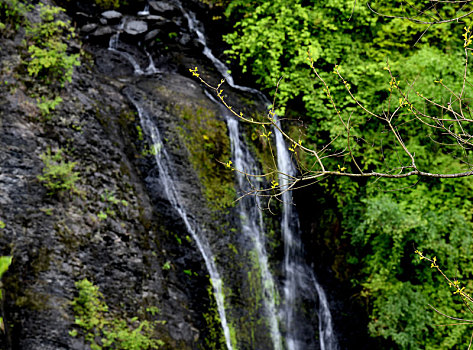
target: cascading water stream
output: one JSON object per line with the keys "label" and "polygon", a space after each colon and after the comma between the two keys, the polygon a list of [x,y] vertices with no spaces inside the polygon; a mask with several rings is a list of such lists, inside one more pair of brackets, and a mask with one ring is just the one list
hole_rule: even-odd
{"label": "cascading water stream", "polygon": [[201,234],[197,224],[192,221],[183,205],[176,179],[172,170],[172,163],[164,145],[159,130],[149,114],[142,105],[140,100],[136,99],[131,92],[125,89],[124,93],[133,104],[138,112],[142,129],[151,140],[157,151],[155,155],[155,160],[159,173],[159,178],[164,189],[165,195],[171,205],[181,218],[185,225],[187,230],[194,240],[204,259],[205,264],[210,276],[219,315],[225,339],[226,345],[228,350],[233,350],[230,332],[227,321],[224,304],[224,297],[222,280],[213,259],[213,255],[205,236]]}
{"label": "cascading water stream", "polygon": [[[284,301],[281,311],[285,329],[286,346],[288,350],[303,350],[315,344],[307,344],[300,340],[304,332],[311,332],[310,325],[297,308],[301,306],[301,299],[318,296],[319,341],[321,350],[334,350],[338,348],[332,325],[331,315],[325,293],[317,281],[313,272],[303,260],[303,249],[299,234],[299,222],[293,205],[291,191],[284,191],[288,187],[290,178],[295,172],[289,153],[282,134],[278,129],[274,128],[276,139],[278,166],[280,172],[279,181],[283,193],[281,197],[283,203],[281,229],[284,241],[284,255],[283,268],[285,276],[283,291]],[[263,100],[266,105],[270,105],[269,100],[258,90],[235,84],[233,78],[228,72],[228,68],[219,60],[213,54],[206,42],[203,26],[197,20],[194,13],[185,11],[182,6],[178,4],[188,23],[189,29],[197,35],[198,40],[204,47],[203,54],[209,59],[231,87],[243,91],[253,93]]]}
{"label": "cascading water stream", "polygon": [[144,50],[144,51],[147,56],[149,60],[149,64],[145,71],[146,75],[152,75],[160,72],[155,66],[153,59],[150,53],[145,49]]}
{"label": "cascading water stream", "polygon": [[[266,310],[266,317],[269,322],[272,341],[275,350],[282,350],[282,343],[277,314],[277,308],[275,303],[277,292],[272,274],[269,269],[268,258],[265,247],[265,241],[263,220],[258,197],[247,196],[242,198],[239,202],[240,219],[242,223],[242,229],[244,234],[254,241],[254,245],[257,253],[261,275],[261,284],[263,292],[263,297]],[[226,119],[230,137],[234,162],[237,169],[250,174],[258,173],[258,168],[254,159],[248,150],[244,148],[241,142],[238,126],[238,121],[230,115],[226,114]],[[237,179],[240,191],[247,193],[251,190],[249,184],[243,174],[237,172]]]}
{"label": "cascading water stream", "polygon": [[325,293],[323,289],[317,281],[314,275],[312,275],[314,285],[316,289],[317,293],[319,297],[319,307],[318,311],[319,325],[319,330],[320,344],[321,350],[338,350],[338,344],[335,337],[332,325],[332,319],[330,311],[329,306]]}
{"label": "cascading water stream", "polygon": [[[261,277],[261,281],[262,297],[264,301],[265,316],[268,321],[272,341],[274,350],[282,350],[282,338],[279,329],[279,325],[276,302],[278,298],[278,294],[274,279],[270,271],[268,260],[268,256],[265,246],[265,233],[259,197],[249,195],[241,198],[238,202],[238,211],[243,235],[251,241],[256,252],[258,260],[258,267]],[[231,145],[232,159],[236,169],[248,174],[254,174],[260,172],[256,161],[241,139],[238,121],[225,109],[220,106],[228,128]],[[243,194],[248,193],[253,190],[254,184],[249,183],[244,174],[236,171],[236,176],[238,184],[238,190]],[[221,106],[210,94],[206,92],[207,97],[216,104]]]}
{"label": "cascading water stream", "polygon": [[289,226],[296,223],[292,217],[294,213],[292,207],[292,197],[289,191],[285,191],[289,184],[289,178],[292,177],[294,172],[290,158],[286,150],[286,146],[282,134],[275,127],[278,170],[281,172],[279,176],[279,184],[283,193],[281,197],[283,204],[281,227],[282,234],[284,241],[284,260],[283,264],[285,279],[283,291],[284,295],[283,315],[285,320],[286,330],[287,334],[286,339],[288,350],[298,350],[295,320],[294,312],[296,307],[296,299],[299,289],[302,285],[301,277],[297,270],[301,267],[299,260],[299,254],[302,248],[299,240],[295,239],[293,233],[294,229]]}
{"label": "cascading water stream", "polygon": [[[120,37],[120,33],[122,32],[127,20],[127,17],[124,17],[118,26],[115,34],[110,37],[108,50],[117,53],[126,59],[132,66],[136,75],[152,75],[161,72],[155,67],[153,59],[150,53],[144,48],[144,51],[148,58],[149,62],[148,66],[144,72],[140,65],[133,56],[129,53],[119,49]],[[138,13],[139,15],[144,13],[147,11],[149,15],[149,4],[145,10]]]}
{"label": "cascading water stream", "polygon": [[112,51],[117,53],[123,57],[132,65],[134,69],[134,73],[138,75],[144,75],[144,72],[131,54],[128,53],[120,50],[118,48],[120,34],[123,29],[126,22],[126,18],[124,17],[121,22],[117,29],[117,32],[110,37],[109,46],[107,50]]}
{"label": "cascading water stream", "polygon": [[[281,199],[283,203],[283,215],[281,223],[281,228],[284,241],[284,248],[285,252],[283,266],[286,279],[284,285],[284,314],[287,334],[286,339],[288,350],[305,350],[307,345],[303,345],[300,340],[302,331],[300,322],[305,320],[297,311],[302,296],[317,294],[318,298],[318,311],[319,341],[321,350],[337,350],[337,343],[334,335],[328,302],[324,291],[317,281],[313,272],[302,259],[304,252],[299,236],[299,223],[297,214],[294,210],[291,191],[286,191],[290,185],[290,180],[296,173],[282,133],[275,127],[278,170],[280,171],[279,184],[282,192]],[[281,127],[278,120],[278,127]]]}
{"label": "cascading water stream", "polygon": [[179,2],[178,5],[183,14],[186,18],[188,22],[189,29],[197,35],[198,42],[204,46],[203,54],[213,63],[215,67],[222,76],[231,87],[241,91],[249,92],[253,94],[257,95],[266,99],[263,94],[259,91],[255,89],[248,87],[242,86],[235,84],[233,78],[229,72],[228,67],[225,66],[225,64],[215,57],[210,49],[207,45],[205,36],[202,25],[196,18],[195,14],[189,11],[189,12],[185,10]]}

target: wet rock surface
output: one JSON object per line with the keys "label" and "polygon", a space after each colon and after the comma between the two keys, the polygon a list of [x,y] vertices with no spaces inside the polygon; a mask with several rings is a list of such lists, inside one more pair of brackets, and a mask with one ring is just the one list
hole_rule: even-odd
{"label": "wet rock surface", "polygon": [[148,25],[143,21],[133,20],[133,21],[126,22],[124,31],[129,34],[132,35],[136,35],[144,33],[148,30]]}
{"label": "wet rock surface", "polygon": [[[77,294],[74,282],[87,278],[100,288],[113,315],[127,319],[135,316],[144,317],[146,307],[156,306],[162,311],[153,319],[167,321],[155,331],[169,349],[196,349],[203,342],[208,330],[203,316],[209,305],[207,271],[195,243],[186,239],[185,228],[180,217],[171,207],[153,173],[153,157],[145,152],[148,142],[139,135],[137,114],[125,91],[141,98],[153,112],[166,137],[186,204],[193,212],[193,219],[204,223],[211,214],[203,198],[198,176],[188,160],[189,155],[178,131],[179,119],[175,106],[180,103],[191,109],[217,109],[207,102],[200,86],[194,81],[178,72],[187,70],[187,63],[201,61],[181,54],[194,48],[178,48],[181,37],[192,35],[176,24],[176,8],[164,2],[150,2],[150,15],[143,20],[130,16],[122,30],[130,35],[140,35],[153,42],[145,48],[136,42],[120,43],[115,51],[108,50],[109,38],[121,31],[120,24],[123,19],[120,12],[92,13],[85,3],[75,19],[81,28],[82,48],[89,56],[74,73],[73,80],[61,94],[63,101],[48,120],[42,119],[34,98],[30,97],[19,79],[4,69],[1,76],[11,84],[0,86],[0,218],[7,226],[0,230],[0,255],[13,255],[13,263],[3,279],[6,293],[2,313],[7,327],[0,344],[2,349],[89,349],[82,339],[69,336],[74,323],[74,315],[70,303]],[[79,173],[78,194],[63,193],[51,196],[38,179],[44,165],[39,156],[50,148],[53,152],[63,148],[65,160],[78,163],[74,170]],[[2,40],[1,62],[14,62],[20,40]],[[140,76],[124,53],[128,54],[144,72],[152,63],[163,72]],[[215,217],[205,228],[211,238],[219,223],[220,219]],[[113,204],[105,198],[111,194],[123,204]],[[183,270],[190,270],[195,274],[189,277]],[[108,213],[104,219],[101,213]]]}
{"label": "wet rock surface", "polygon": [[108,20],[118,20],[122,18],[123,16],[120,12],[112,10],[108,10],[110,11],[106,11],[101,14],[102,17]]}

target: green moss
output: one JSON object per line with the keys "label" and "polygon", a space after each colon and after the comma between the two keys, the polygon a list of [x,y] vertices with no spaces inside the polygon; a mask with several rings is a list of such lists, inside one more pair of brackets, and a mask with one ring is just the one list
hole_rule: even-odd
{"label": "green moss", "polygon": [[47,308],[48,295],[40,293],[30,288],[25,288],[23,287],[20,294],[16,294],[14,301],[17,306],[22,309],[28,309],[36,311],[41,311]]}
{"label": "green moss", "polygon": [[206,329],[208,333],[207,337],[203,340],[203,346],[199,346],[201,350],[222,350],[226,349],[224,334],[223,334],[219,315],[216,302],[214,298],[212,286],[210,284],[207,289],[209,297],[210,303],[209,307],[207,312],[203,314],[206,324]]}
{"label": "green moss", "polygon": [[191,156],[190,160],[193,167],[197,172],[203,187],[204,195],[212,210],[221,210],[233,206],[236,196],[233,173],[218,162],[227,162],[231,157],[230,141],[227,135],[227,128],[225,123],[217,118],[216,114],[212,111],[201,107],[197,107],[193,109],[189,107],[185,107],[177,111],[181,117],[179,131],[182,139]]}
{"label": "green moss", "polygon": [[38,276],[40,272],[46,271],[49,269],[51,261],[51,253],[48,247],[41,247],[38,252],[37,256],[32,260],[31,265],[33,271],[35,276]]}
{"label": "green moss", "polygon": [[54,228],[60,241],[64,245],[68,252],[74,252],[79,247],[81,243],[79,239],[78,240],[78,235],[73,232],[66,224],[64,220],[55,223]]}
{"label": "green moss", "polygon": [[[12,256],[1,256],[0,259],[0,280],[3,275],[8,269],[12,261]],[[0,316],[0,328],[4,330],[4,325],[3,316]],[[1,288],[3,285],[0,281],[0,302],[3,298],[3,291]]]}
{"label": "green moss", "polygon": [[128,131],[134,124],[136,120],[136,116],[135,112],[128,110],[122,110],[119,115],[117,120],[122,130],[127,130],[129,134],[131,132],[129,131]]}

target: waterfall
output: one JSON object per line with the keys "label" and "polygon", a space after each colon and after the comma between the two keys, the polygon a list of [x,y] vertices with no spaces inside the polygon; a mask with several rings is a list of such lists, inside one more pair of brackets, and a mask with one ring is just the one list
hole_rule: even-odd
{"label": "waterfall", "polygon": [[117,32],[110,37],[108,50],[117,53],[126,59],[132,66],[136,75],[152,75],[160,72],[155,66],[153,59],[150,53],[144,48],[144,51],[148,58],[149,62],[148,66],[144,72],[140,65],[133,56],[133,55],[125,51],[119,49],[120,38],[120,34],[123,30],[123,29],[127,20],[125,16],[120,23],[117,28]]}
{"label": "waterfall", "polygon": [[198,42],[203,45],[204,48],[203,53],[214,65],[217,70],[231,87],[236,89],[258,95],[259,97],[264,96],[261,92],[255,89],[248,87],[242,86],[235,84],[233,78],[229,72],[229,68],[225,66],[225,64],[215,57],[210,49],[207,45],[203,28],[202,24],[197,20],[194,13],[185,11],[183,7],[179,4],[180,9],[187,20],[190,31],[194,32],[197,36]]}
{"label": "waterfall", "polygon": [[297,341],[297,331],[295,321],[296,298],[300,288],[306,287],[301,278],[305,277],[305,271],[302,276],[300,273],[304,267],[301,263],[301,253],[302,247],[299,239],[294,235],[295,227],[290,227],[290,225],[297,225],[297,220],[295,222],[292,201],[292,196],[289,191],[285,191],[288,186],[290,177],[294,175],[294,171],[290,157],[286,149],[286,145],[282,134],[275,128],[278,170],[281,172],[279,176],[279,184],[282,191],[284,191],[281,198],[283,203],[281,226],[281,232],[284,242],[284,257],[283,266],[285,278],[283,291],[284,295],[283,315],[285,319],[286,330],[287,334],[286,339],[288,350],[300,350]]}
{"label": "waterfall", "polygon": [[[268,258],[265,247],[265,241],[263,220],[259,198],[252,196],[246,196],[241,199],[238,204],[239,214],[243,233],[253,241],[257,253],[261,275],[261,283],[262,291],[266,312],[266,317],[269,322],[272,341],[275,350],[282,350],[282,343],[277,314],[277,308],[275,302],[277,298],[277,292],[272,274],[269,269]],[[258,173],[258,168],[255,160],[249,151],[244,146],[240,139],[239,127],[239,122],[227,112],[226,118],[232,149],[232,156],[236,169],[248,173]],[[244,193],[251,191],[250,185],[243,174],[237,172],[236,175],[239,189]]]}
{"label": "waterfall", "polygon": [[330,311],[328,302],[324,291],[317,281],[314,275],[312,275],[314,287],[315,287],[319,298],[319,307],[318,311],[319,327],[319,338],[320,346],[321,350],[338,350],[338,345],[333,330],[332,323],[332,319]]}
{"label": "waterfall", "polygon": [[160,72],[155,66],[153,59],[150,53],[145,49],[144,50],[144,51],[147,56],[149,60],[149,64],[145,71],[146,75],[152,75]]}
{"label": "waterfall", "polygon": [[[258,267],[261,278],[262,299],[264,300],[265,316],[269,323],[269,328],[274,350],[282,350],[282,338],[280,333],[276,302],[278,298],[278,294],[274,279],[269,268],[268,257],[265,246],[265,232],[259,197],[253,196],[245,196],[239,200],[237,207],[243,235],[251,242],[256,252],[258,260]],[[207,97],[213,102],[221,107],[227,126],[231,145],[232,159],[236,169],[249,174],[260,173],[259,168],[255,159],[242,141],[240,133],[238,120],[227,110],[220,105],[210,94],[206,92]],[[236,171],[236,175],[238,186],[238,190],[243,194],[252,191],[251,185],[243,174]]]}
{"label": "waterfall", "polygon": [[[304,297],[316,294],[318,298],[318,320],[320,349],[325,350],[335,350],[338,346],[333,332],[331,315],[325,293],[317,281],[313,272],[303,259],[304,250],[299,237],[300,233],[298,217],[293,204],[291,192],[286,190],[290,184],[290,180],[296,173],[282,133],[275,126],[274,131],[276,138],[277,160],[279,173],[279,183],[282,193],[281,198],[283,207],[281,225],[281,229],[284,242],[284,257],[283,266],[285,278],[284,287],[284,303],[283,307],[287,334],[286,339],[288,350],[304,350],[308,347],[302,344],[301,336],[310,329],[304,330],[306,318],[298,312]],[[281,123],[277,122],[279,128]]]}
{"label": "waterfall", "polygon": [[120,24],[117,29],[118,29],[116,33],[112,35],[110,39],[109,44],[108,50],[111,51],[115,52],[119,54],[123,57],[133,66],[135,74],[139,75],[143,75],[144,73],[140,66],[137,62],[132,55],[127,52],[122,51],[118,49],[119,41],[120,34],[123,29],[126,22],[126,18],[123,18]]}
{"label": "waterfall", "polygon": [[198,248],[204,259],[205,264],[209,274],[225,339],[228,350],[233,350],[231,339],[230,330],[227,321],[224,304],[224,297],[222,280],[215,264],[210,246],[205,237],[200,231],[198,225],[191,219],[183,205],[178,186],[178,182],[172,169],[172,163],[164,145],[159,130],[156,125],[152,120],[151,116],[142,105],[141,101],[133,97],[131,92],[125,90],[124,93],[133,104],[138,112],[142,129],[151,140],[153,145],[160,145],[156,149],[155,160],[159,173],[159,178],[163,186],[166,197],[175,211],[178,213],[185,225],[187,230],[194,240]]}
{"label": "waterfall", "polygon": [[[319,342],[321,350],[334,350],[338,348],[332,325],[332,319],[325,293],[317,281],[313,272],[304,261],[304,251],[300,237],[299,221],[292,200],[291,191],[286,191],[281,195],[282,207],[281,233],[284,241],[284,255],[283,268],[284,278],[283,295],[284,299],[281,311],[281,317],[284,321],[284,327],[287,350],[304,350],[315,345],[312,339],[304,341],[311,333],[310,317],[302,315],[302,310],[305,299],[318,297],[317,311],[319,331]],[[270,105],[269,100],[258,90],[235,84],[233,78],[225,64],[215,57],[206,42],[203,25],[196,19],[195,14],[187,11],[179,4],[181,10],[188,22],[189,29],[197,35],[198,40],[204,47],[203,54],[209,59],[231,87],[243,91],[252,93],[262,99],[266,105]],[[295,172],[284,138],[280,131],[274,128],[274,133],[276,138],[277,160],[280,173],[279,182],[282,190],[287,189],[290,178]],[[231,128],[236,128],[226,120],[231,134]],[[244,170],[244,164],[236,164],[236,168],[242,165]]]}

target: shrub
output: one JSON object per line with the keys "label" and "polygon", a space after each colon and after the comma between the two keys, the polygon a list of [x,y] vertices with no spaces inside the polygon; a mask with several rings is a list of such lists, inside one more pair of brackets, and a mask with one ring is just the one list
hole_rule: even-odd
{"label": "shrub", "polygon": [[37,98],[37,105],[41,113],[41,115],[47,119],[50,112],[50,111],[55,109],[57,105],[61,103],[64,100],[59,96],[57,96],[53,99],[52,100],[42,96],[41,98]]}
{"label": "shrub", "polygon": [[39,3],[40,21],[36,23],[29,24],[26,28],[27,41],[32,41],[28,48],[28,52],[31,56],[27,61],[26,66],[29,75],[39,79],[50,85],[56,82],[59,83],[60,87],[64,87],[66,82],[72,82],[73,67],[79,65],[79,54],[67,54],[68,47],[63,38],[69,39],[74,36],[73,29],[69,21],[64,21],[57,18],[60,13],[65,11],[61,8],[40,4]]}
{"label": "shrub", "polygon": [[[75,283],[79,291],[79,295],[71,302],[75,315],[75,323],[84,333],[86,341],[90,342],[91,350],[110,349],[136,350],[157,349],[165,344],[160,340],[151,338],[155,322],[143,321],[138,321],[137,317],[132,318],[130,323],[123,319],[119,318],[110,319],[108,313],[109,309],[99,288],[86,279],[84,279]],[[74,337],[78,335],[77,330],[73,330],[68,333]],[[149,310],[155,311],[156,307]]]}
{"label": "shrub", "polygon": [[7,35],[11,33],[11,30],[16,30],[20,27],[24,20],[24,16],[28,9],[27,5],[26,5],[19,0],[2,0],[0,3],[0,34]]}
{"label": "shrub", "polygon": [[54,155],[49,147],[47,152],[40,155],[40,157],[44,163],[43,174],[36,177],[45,184],[43,185],[49,190],[48,194],[53,195],[65,191],[72,193],[79,193],[75,185],[79,178],[79,173],[72,171],[76,165],[76,162],[68,162],[63,159],[63,150],[59,149]]}
{"label": "shrub", "polygon": [[[0,280],[3,275],[8,269],[12,261],[12,257],[10,256],[1,256],[0,259]],[[4,330],[4,321],[2,316],[0,316],[0,328],[3,332]],[[3,298],[3,292],[0,288],[0,302]],[[1,221],[0,221],[1,224],[3,222]]]}

